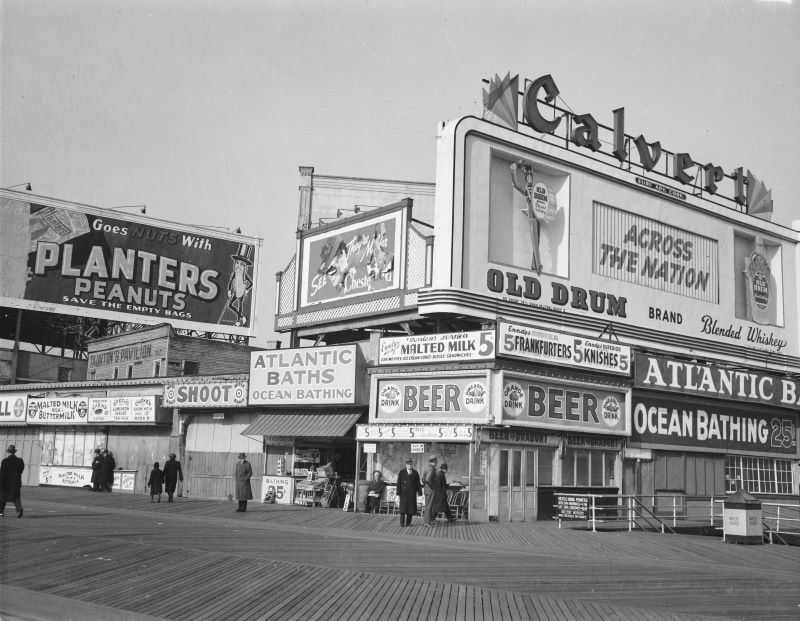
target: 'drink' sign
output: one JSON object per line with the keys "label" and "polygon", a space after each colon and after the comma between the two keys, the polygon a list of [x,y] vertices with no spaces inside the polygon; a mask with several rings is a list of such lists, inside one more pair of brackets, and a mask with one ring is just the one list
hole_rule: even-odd
{"label": "'drink' sign", "polygon": [[4,425],[9,424],[23,424],[26,422],[27,400],[27,394],[19,393],[4,393],[0,395],[0,424]]}
{"label": "'drink' sign", "polygon": [[282,350],[255,351],[251,353],[249,396],[249,405],[332,404],[355,404],[356,388],[357,345],[316,347]]}
{"label": "'drink' sign", "polygon": [[416,422],[425,421],[464,420],[485,421],[488,413],[489,392],[486,376],[443,377],[408,378],[397,378],[378,381],[377,387],[376,420],[381,421],[397,421]]}

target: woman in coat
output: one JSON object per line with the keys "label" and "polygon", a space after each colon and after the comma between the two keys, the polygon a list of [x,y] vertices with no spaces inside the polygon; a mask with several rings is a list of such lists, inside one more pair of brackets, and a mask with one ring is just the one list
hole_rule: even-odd
{"label": "woman in coat", "polygon": [[236,494],[238,505],[236,512],[245,512],[247,507],[247,501],[253,498],[252,491],[250,483],[250,479],[252,475],[252,468],[244,453],[238,454],[238,461],[235,470]]}
{"label": "woman in coat", "polygon": [[397,478],[397,495],[399,498],[399,510],[401,527],[410,525],[412,516],[417,514],[417,496],[422,493],[422,487],[419,474],[412,466],[413,462],[410,458],[405,461],[405,469],[400,471]]}
{"label": "woman in coat", "polygon": [[160,495],[163,490],[164,471],[161,470],[159,462],[154,462],[154,467],[150,474],[147,484],[150,490],[151,502],[154,502],[155,497],[158,496],[158,503],[160,503]]}

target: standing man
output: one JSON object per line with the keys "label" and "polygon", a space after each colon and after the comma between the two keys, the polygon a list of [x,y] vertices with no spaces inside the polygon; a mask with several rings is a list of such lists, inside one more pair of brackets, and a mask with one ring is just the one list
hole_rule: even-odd
{"label": "standing man", "polygon": [[246,512],[247,506],[247,501],[253,499],[252,491],[250,483],[250,479],[252,475],[252,468],[244,453],[238,454],[238,462],[235,471],[236,493],[238,504],[237,512]]}
{"label": "standing man", "polygon": [[[447,520],[451,522],[455,520],[449,505],[447,493],[448,487],[446,476],[448,469],[447,463],[442,463],[439,467],[438,478],[439,498],[440,496],[439,512],[443,512]],[[435,518],[436,513],[434,515]]]}
{"label": "standing man", "polygon": [[169,459],[165,464],[163,470],[163,475],[165,487],[165,491],[168,496],[168,502],[173,502],[173,497],[178,481],[183,482],[183,476],[180,462],[176,460],[176,453],[169,453]]}
{"label": "standing man", "polygon": [[433,455],[429,457],[429,465],[423,477],[424,493],[425,497],[424,520],[424,526],[429,527],[434,526],[439,508],[440,497],[439,492],[439,475],[436,469],[438,460],[437,456]]}
{"label": "standing man", "polygon": [[99,448],[95,448],[95,454],[91,465],[92,471],[91,481],[92,485],[92,491],[97,492],[101,491],[100,483],[101,475],[101,468],[103,457]]}
{"label": "standing man", "polygon": [[412,466],[413,462],[410,458],[405,461],[405,469],[400,471],[397,478],[397,495],[399,498],[399,510],[401,527],[410,526],[412,515],[417,515],[417,496],[422,493],[422,487],[419,473]]}
{"label": "standing man", "polygon": [[7,451],[9,454],[0,464],[0,517],[3,517],[5,508],[6,502],[13,502],[17,512],[17,518],[23,518],[23,510],[21,502],[21,476],[24,469],[24,463],[22,459],[15,456],[16,450],[15,445],[9,445]]}
{"label": "standing man", "polygon": [[112,454],[105,448],[102,453],[102,459],[99,470],[100,474],[99,479],[99,483],[100,491],[111,492],[114,479],[114,472],[116,464]]}

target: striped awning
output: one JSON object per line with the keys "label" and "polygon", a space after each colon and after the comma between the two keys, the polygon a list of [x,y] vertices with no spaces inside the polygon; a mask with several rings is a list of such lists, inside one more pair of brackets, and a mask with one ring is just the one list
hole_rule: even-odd
{"label": "striped awning", "polygon": [[362,411],[344,410],[332,410],[316,412],[311,412],[307,410],[280,410],[261,415],[240,433],[246,436],[318,437],[342,437],[349,431],[362,415]]}

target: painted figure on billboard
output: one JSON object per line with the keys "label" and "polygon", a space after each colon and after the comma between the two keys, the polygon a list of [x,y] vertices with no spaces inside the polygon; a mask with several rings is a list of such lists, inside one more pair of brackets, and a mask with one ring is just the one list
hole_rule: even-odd
{"label": "painted figure on billboard", "polygon": [[245,298],[252,288],[253,283],[248,271],[253,264],[252,257],[253,247],[247,244],[240,244],[237,254],[231,256],[233,267],[228,283],[227,291],[228,295],[227,302],[220,317],[220,323],[224,323],[223,318],[229,309],[235,313],[235,326],[245,326],[248,320],[244,313],[244,302]]}

